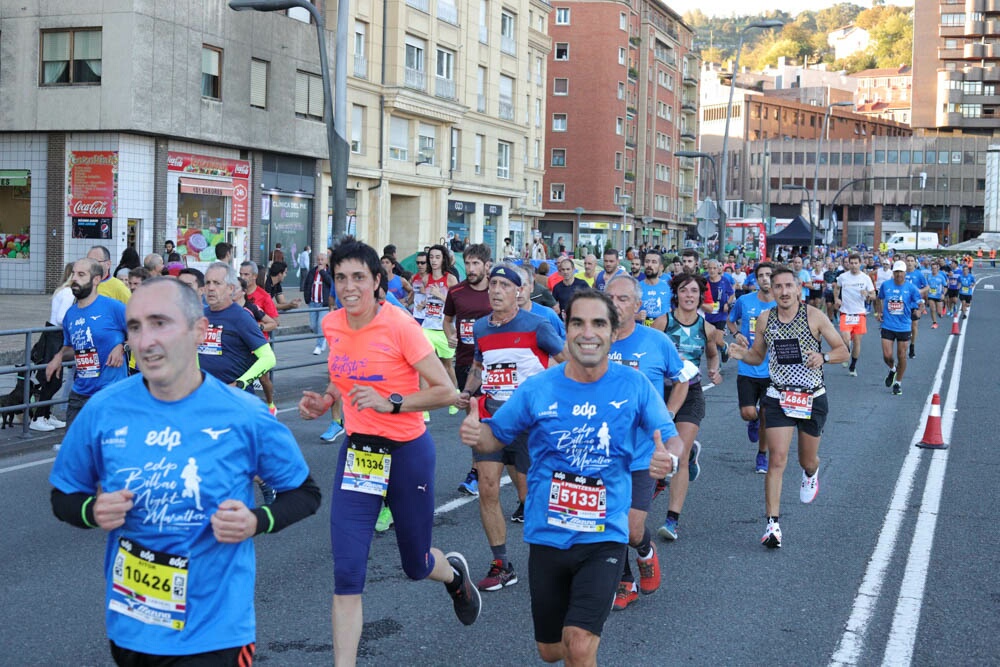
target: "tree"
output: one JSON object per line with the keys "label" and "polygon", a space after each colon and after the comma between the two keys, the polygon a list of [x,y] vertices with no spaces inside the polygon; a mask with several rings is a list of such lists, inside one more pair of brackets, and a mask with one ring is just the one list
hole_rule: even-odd
{"label": "tree", "polygon": [[887,17],[877,25],[873,27],[870,33],[871,43],[869,51],[877,62],[877,67],[897,67],[901,65],[909,65],[912,61],[913,21],[907,14],[900,12]]}
{"label": "tree", "polygon": [[816,22],[817,30],[825,35],[838,29],[853,24],[857,16],[864,8],[858,5],[846,2],[843,2],[836,5],[820,10],[816,12]]}

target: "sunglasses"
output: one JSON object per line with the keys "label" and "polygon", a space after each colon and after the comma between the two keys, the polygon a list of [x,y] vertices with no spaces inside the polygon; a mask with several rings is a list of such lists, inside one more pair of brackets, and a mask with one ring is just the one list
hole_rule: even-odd
{"label": "sunglasses", "polygon": [[425,265],[428,263],[425,261],[416,261],[416,264],[419,265]]}

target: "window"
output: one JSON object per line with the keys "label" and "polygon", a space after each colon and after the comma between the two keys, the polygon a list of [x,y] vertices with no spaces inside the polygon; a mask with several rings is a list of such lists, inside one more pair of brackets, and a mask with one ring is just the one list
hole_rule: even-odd
{"label": "window", "polygon": [[501,119],[508,120],[514,120],[514,106],[513,102],[514,94],[514,78],[504,75],[500,75],[499,82],[499,103],[498,114]]}
{"label": "window", "polygon": [[488,44],[489,26],[489,6],[487,0],[480,0],[479,25],[479,41],[484,44]]}
{"label": "window", "polygon": [[565,132],[567,129],[567,114],[553,114],[552,119],[552,132]]}
{"label": "window", "polygon": [[436,151],[435,147],[436,141],[436,127],[432,125],[424,123],[419,123],[418,130],[418,159],[432,165],[436,164]]}
{"label": "window", "polygon": [[423,40],[407,35],[405,39],[405,84],[407,87],[417,89],[422,91],[426,89],[425,80],[425,52],[426,48]]}
{"label": "window", "polygon": [[267,61],[252,58],[250,72],[250,106],[265,109],[267,105],[267,91],[269,64]]}
{"label": "window", "polygon": [[626,65],[626,49],[623,47],[618,47],[618,65]]}
{"label": "window", "polygon": [[455,56],[454,52],[439,47],[437,50],[435,96],[447,99],[456,99],[456,90],[454,78],[454,68]]}
{"label": "window", "polygon": [[486,110],[486,88],[487,72],[486,68],[479,66],[477,70],[477,111],[484,114]]}
{"label": "window", "polygon": [[535,101],[534,115],[535,121],[535,127],[542,127],[542,101],[540,98],[536,98]]}
{"label": "window", "polygon": [[570,8],[556,8],[556,12],[555,25],[570,25]]}
{"label": "window", "polygon": [[429,12],[429,0],[406,0],[407,5],[424,12]]}
{"label": "window", "polygon": [[217,48],[203,45],[202,52],[202,97],[217,100],[221,100],[221,68],[222,50]]}
{"label": "window", "polygon": [[550,184],[550,201],[557,202],[561,202],[565,201],[565,184],[559,183]]}
{"label": "window", "polygon": [[453,171],[460,171],[460,165],[461,131],[458,129],[452,128],[451,133],[451,142],[450,169]]}
{"label": "window", "polygon": [[498,141],[497,146],[497,177],[501,179],[511,179],[510,169],[511,161],[512,145],[510,142]]}
{"label": "window", "polygon": [[454,0],[438,0],[437,5],[437,15],[439,19],[455,25],[458,25],[458,14],[455,2]]}
{"label": "window", "polygon": [[407,119],[393,116],[390,120],[389,152],[389,156],[391,160],[408,161],[409,123]]}
{"label": "window", "polygon": [[625,82],[618,82],[617,91],[617,98],[622,101],[625,97]]}
{"label": "window", "polygon": [[539,56],[535,60],[535,82],[538,86],[542,86],[544,82],[543,72],[544,70],[544,63],[543,58]]}
{"label": "window", "polygon": [[501,11],[501,51],[512,55],[516,54],[516,36],[515,32],[516,20],[516,16],[506,11]]}
{"label": "window", "polygon": [[313,74],[298,70],[296,74],[295,87],[295,113],[297,117],[323,121],[324,116],[324,101],[322,79],[320,75]]}
{"label": "window", "polygon": [[541,167],[540,163],[541,139],[535,139],[533,143],[533,165],[536,169]]}
{"label": "window", "polygon": [[553,82],[553,95],[568,95],[568,78],[555,78]]}
{"label": "window", "polygon": [[485,136],[480,134],[475,135],[474,152],[474,171],[476,175],[482,174],[481,173],[483,152],[485,140]]}
{"label": "window", "polygon": [[360,21],[355,21],[354,46],[354,76],[361,78],[367,78],[367,67],[366,44],[367,24]]}
{"label": "window", "polygon": [[352,104],[351,127],[351,140],[350,144],[351,152],[357,154],[361,154],[363,150],[364,115],[365,109],[363,106]]}
{"label": "window", "polygon": [[621,171],[623,162],[623,155],[620,151],[615,153],[614,168],[617,171]]}
{"label": "window", "polygon": [[565,61],[569,60],[569,44],[566,42],[556,42],[554,50],[554,60],[559,61]]}
{"label": "window", "polygon": [[621,11],[620,15],[619,28],[622,30],[627,30],[628,25],[627,18],[627,14]]}
{"label": "window", "polygon": [[941,13],[941,25],[949,27],[960,26],[964,26],[965,22],[965,13]]}
{"label": "window", "polygon": [[100,29],[88,29],[45,32],[41,34],[41,58],[42,62],[41,85],[74,84],[97,84],[101,83],[102,67],[102,33]]}
{"label": "window", "polygon": [[551,166],[556,167],[566,167],[566,149],[552,149]]}
{"label": "window", "polygon": [[616,134],[620,135],[624,135],[624,119],[620,117],[616,117]]}

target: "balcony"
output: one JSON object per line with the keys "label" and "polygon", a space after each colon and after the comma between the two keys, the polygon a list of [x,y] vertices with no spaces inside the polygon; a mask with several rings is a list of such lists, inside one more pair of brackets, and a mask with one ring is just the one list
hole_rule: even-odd
{"label": "balcony", "polygon": [[367,58],[363,55],[354,55],[354,76],[358,78],[367,79]]}
{"label": "balcony", "polygon": [[682,139],[694,140],[698,139],[694,131],[686,128],[681,128],[681,135]]}
{"label": "balcony", "polygon": [[498,115],[500,119],[512,121],[514,120],[514,106],[511,100],[507,99],[500,99],[498,107]]}
{"label": "balcony", "polygon": [[695,101],[691,99],[684,99],[682,102],[682,110],[686,112],[697,112],[697,107]]}
{"label": "balcony", "polygon": [[404,80],[404,84],[406,87],[421,91],[426,91],[426,76],[425,71],[407,67],[405,69]]}
{"label": "balcony", "polygon": [[682,76],[683,76],[683,84],[686,86],[698,86],[698,79],[688,71],[685,71]]}
{"label": "balcony", "polygon": [[627,182],[634,182],[635,180],[635,174],[632,172],[628,172],[628,171],[624,173],[624,180]]}
{"label": "balcony", "polygon": [[638,70],[634,67],[629,67],[627,72],[629,80],[636,81],[638,78]]}
{"label": "balcony", "polygon": [[679,195],[686,198],[692,198],[694,193],[693,187],[684,183],[680,183],[677,187]]}
{"label": "balcony", "polygon": [[435,96],[440,98],[452,100],[456,99],[456,85],[454,80],[438,76],[435,79]]}
{"label": "balcony", "polygon": [[685,170],[695,169],[695,160],[692,158],[682,157],[684,158],[678,158],[678,164],[680,169]]}
{"label": "balcony", "polygon": [[985,22],[981,20],[966,20],[965,25],[964,32],[966,36],[983,36],[985,29]]}

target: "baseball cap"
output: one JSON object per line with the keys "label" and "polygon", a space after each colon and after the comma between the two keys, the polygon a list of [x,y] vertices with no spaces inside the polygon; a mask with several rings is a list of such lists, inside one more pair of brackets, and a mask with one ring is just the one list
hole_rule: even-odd
{"label": "baseball cap", "polygon": [[522,281],[518,272],[502,265],[498,265],[493,268],[490,273],[490,279],[498,276],[506,279],[515,285],[519,287],[522,285]]}
{"label": "baseball cap", "polygon": [[897,261],[893,263],[892,268],[893,272],[899,271],[906,272],[907,270],[907,266],[905,262],[897,260]]}

